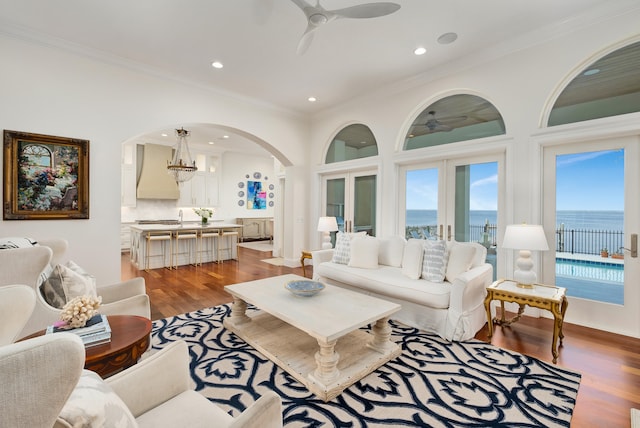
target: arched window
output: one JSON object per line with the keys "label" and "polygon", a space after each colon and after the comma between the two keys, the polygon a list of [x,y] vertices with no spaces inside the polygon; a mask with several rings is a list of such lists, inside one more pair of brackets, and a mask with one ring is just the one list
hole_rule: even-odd
{"label": "arched window", "polygon": [[446,97],[431,104],[418,115],[410,127],[405,139],[404,150],[409,150],[492,136],[505,134],[505,126],[501,115],[495,107],[488,101],[481,97],[467,94],[459,94]]}
{"label": "arched window", "polygon": [[40,145],[35,145],[31,144],[24,147],[22,153],[26,158],[27,163],[32,169],[51,168],[53,165],[52,153],[47,147]]}
{"label": "arched window", "polygon": [[366,125],[360,124],[352,124],[342,129],[333,139],[326,155],[325,162],[330,163],[363,158],[378,155],[378,151],[376,139],[370,129]]}
{"label": "arched window", "polygon": [[612,52],[583,69],[566,87],[558,97],[551,111],[548,122],[548,127],[600,118],[613,116],[640,111],[640,41]]}

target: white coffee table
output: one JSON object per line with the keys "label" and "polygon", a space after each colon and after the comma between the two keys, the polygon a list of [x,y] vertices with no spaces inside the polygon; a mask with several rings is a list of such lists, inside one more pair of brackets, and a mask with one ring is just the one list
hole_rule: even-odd
{"label": "white coffee table", "polygon": [[[325,401],[333,399],[349,386],[400,354],[401,348],[390,340],[391,329],[388,322],[389,316],[400,309],[401,305],[329,285],[317,295],[310,297],[296,297],[284,287],[290,281],[307,279],[300,276],[290,274],[226,286],[225,288],[234,298],[231,315],[224,319],[224,326],[263,354],[302,383],[312,392]],[[255,305],[260,311],[246,313],[247,302]],[[375,322],[371,333],[359,329]]]}

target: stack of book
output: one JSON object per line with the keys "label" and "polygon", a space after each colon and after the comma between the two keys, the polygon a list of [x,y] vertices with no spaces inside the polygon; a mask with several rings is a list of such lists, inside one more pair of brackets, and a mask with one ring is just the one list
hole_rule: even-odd
{"label": "stack of book", "polygon": [[81,338],[85,346],[86,347],[95,346],[101,344],[107,343],[111,341],[111,329],[106,316],[105,315],[97,314],[87,321],[86,325],[84,327],[74,328],[56,327],[52,325],[47,327],[46,334],[49,334],[57,332],[68,332],[76,334]]}

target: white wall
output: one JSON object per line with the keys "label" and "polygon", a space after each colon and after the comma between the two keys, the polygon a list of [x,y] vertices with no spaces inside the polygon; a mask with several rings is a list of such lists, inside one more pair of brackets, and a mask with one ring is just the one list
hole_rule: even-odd
{"label": "white wall", "polygon": [[[183,123],[214,123],[245,131],[249,135],[268,143],[278,152],[284,154],[283,164],[305,164],[305,147],[298,142],[308,140],[308,129],[305,121],[294,115],[258,104],[242,101],[198,87],[143,74],[98,60],[39,44],[4,36],[0,37],[0,51],[3,57],[0,73],[0,127],[4,129],[86,139],[90,140],[90,220],[27,221],[3,220],[0,224],[0,236],[63,237],[71,241],[68,256],[96,276],[99,283],[115,282],[120,279],[120,163],[122,142],[152,130],[177,126]],[[284,236],[288,240],[301,240],[305,237]]]}
{"label": "white wall", "polygon": [[[219,204],[211,207],[214,211],[213,219],[232,221],[239,217],[274,217],[274,208],[269,206],[263,210],[249,210],[246,205],[238,206],[238,191],[242,190],[246,192],[246,188],[240,189],[237,184],[242,181],[246,187],[247,175],[253,176],[254,172],[259,172],[268,179],[261,178],[263,185],[268,188],[269,184],[277,185],[277,179],[273,159],[269,156],[259,156],[242,154],[229,152],[216,155],[220,157],[220,162],[216,172],[219,177]],[[138,199],[135,207],[123,207],[121,211],[122,223],[133,222],[139,219],[178,219],[178,212],[182,208],[184,221],[196,221],[200,219],[191,207],[180,207],[178,200],[156,200]],[[276,194],[278,190],[271,191]],[[246,196],[242,199],[246,201]]]}

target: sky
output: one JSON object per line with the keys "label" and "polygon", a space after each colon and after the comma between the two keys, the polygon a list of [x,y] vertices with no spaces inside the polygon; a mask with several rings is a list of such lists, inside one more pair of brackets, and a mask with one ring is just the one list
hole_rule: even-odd
{"label": "sky", "polygon": [[[435,168],[429,169],[413,170],[407,172],[407,192],[406,197],[407,205],[407,209],[437,210],[438,186],[438,170]],[[489,163],[475,164],[471,165],[471,175],[470,210],[497,210],[497,163],[493,162]]]}
{"label": "sky", "polygon": [[[623,211],[624,177],[624,150],[608,150],[558,156],[556,160],[556,210]],[[437,168],[408,171],[406,193],[407,209],[437,210],[438,194],[438,172]],[[497,210],[497,163],[491,163],[475,164],[471,165],[471,183],[470,210]]]}

